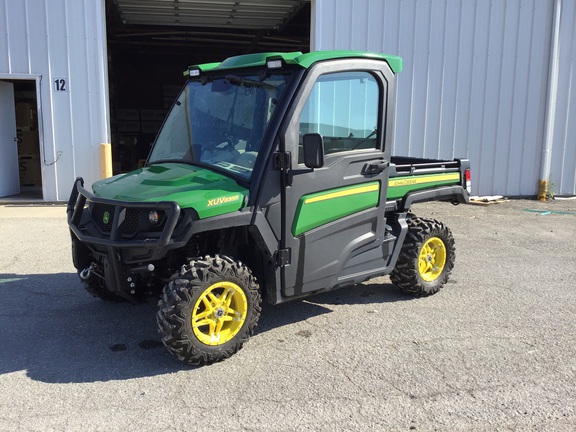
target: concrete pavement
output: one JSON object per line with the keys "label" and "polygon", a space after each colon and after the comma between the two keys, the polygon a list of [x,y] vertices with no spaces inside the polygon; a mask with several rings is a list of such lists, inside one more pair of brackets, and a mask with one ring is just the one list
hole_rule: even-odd
{"label": "concrete pavement", "polygon": [[201,368],[183,366],[171,357],[160,344],[155,322],[156,305],[105,304],[84,292],[72,266],[64,206],[0,207],[0,231],[2,238],[0,262],[0,431],[151,431],[226,430],[231,431],[388,430],[502,430],[567,431],[576,429],[576,323],[576,201],[540,202],[519,200],[487,206],[457,206],[438,203],[415,206],[416,214],[443,220],[452,230],[457,243],[456,266],[449,284],[433,297],[415,299],[392,286],[387,277],[284,305],[265,307],[256,334],[237,355],[224,362]]}

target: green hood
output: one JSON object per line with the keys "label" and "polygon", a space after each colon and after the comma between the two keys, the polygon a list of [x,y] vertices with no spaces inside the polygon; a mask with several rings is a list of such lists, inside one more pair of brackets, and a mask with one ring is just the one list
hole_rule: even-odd
{"label": "green hood", "polygon": [[95,182],[93,186],[94,193],[100,197],[119,200],[144,202],[175,201],[183,208],[194,208],[201,219],[228,213],[239,210],[243,205],[245,198],[248,194],[248,190],[238,185],[233,179],[206,169],[189,165],[176,163],[161,163],[139,169],[131,172]]}

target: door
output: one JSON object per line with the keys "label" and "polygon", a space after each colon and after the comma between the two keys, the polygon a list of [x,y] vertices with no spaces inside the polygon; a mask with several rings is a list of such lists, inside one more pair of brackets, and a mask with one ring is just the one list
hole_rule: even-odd
{"label": "door", "polygon": [[[291,184],[285,190],[286,205],[285,246],[289,250],[290,264],[283,268],[283,295],[289,297],[362,281],[386,267],[389,252],[385,244],[385,207],[388,173],[389,151],[384,151],[385,110],[387,83],[382,74],[375,70],[361,70],[361,61],[358,70],[350,71],[352,60],[348,61],[340,67],[316,67],[309,77],[285,135],[285,150],[291,152],[292,164]],[[324,143],[324,166],[316,169],[306,168],[303,163],[302,138],[305,133],[320,133]]]}
{"label": "door", "polygon": [[17,140],[13,84],[8,82],[0,81],[0,182],[0,197],[14,195],[20,193],[20,187],[18,157],[18,149]]}

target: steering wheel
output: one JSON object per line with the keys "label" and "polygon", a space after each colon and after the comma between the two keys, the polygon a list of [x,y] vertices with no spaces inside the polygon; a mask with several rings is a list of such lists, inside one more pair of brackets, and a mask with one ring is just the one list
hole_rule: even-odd
{"label": "steering wheel", "polygon": [[222,133],[221,140],[217,140],[212,142],[207,145],[207,150],[212,151],[216,151],[214,150],[221,151],[226,150],[232,152],[236,152],[235,144],[239,141],[234,137],[225,133]]}
{"label": "steering wheel", "polygon": [[210,143],[206,145],[202,153],[206,161],[207,160],[221,160],[229,162],[233,161],[238,157],[240,153],[236,149],[234,142],[235,138],[226,134],[222,134],[223,141],[218,140]]}

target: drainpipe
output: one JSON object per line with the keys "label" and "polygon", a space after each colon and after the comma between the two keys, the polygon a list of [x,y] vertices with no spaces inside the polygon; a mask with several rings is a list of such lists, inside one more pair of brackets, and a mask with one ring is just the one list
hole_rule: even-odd
{"label": "drainpipe", "polygon": [[548,190],[548,186],[551,168],[551,156],[553,145],[554,132],[558,91],[559,59],[560,29],[560,21],[562,0],[555,0],[553,14],[553,33],[551,43],[551,50],[548,85],[548,93],[546,107],[545,138],[541,162],[541,171],[538,189],[538,200],[545,201]]}

